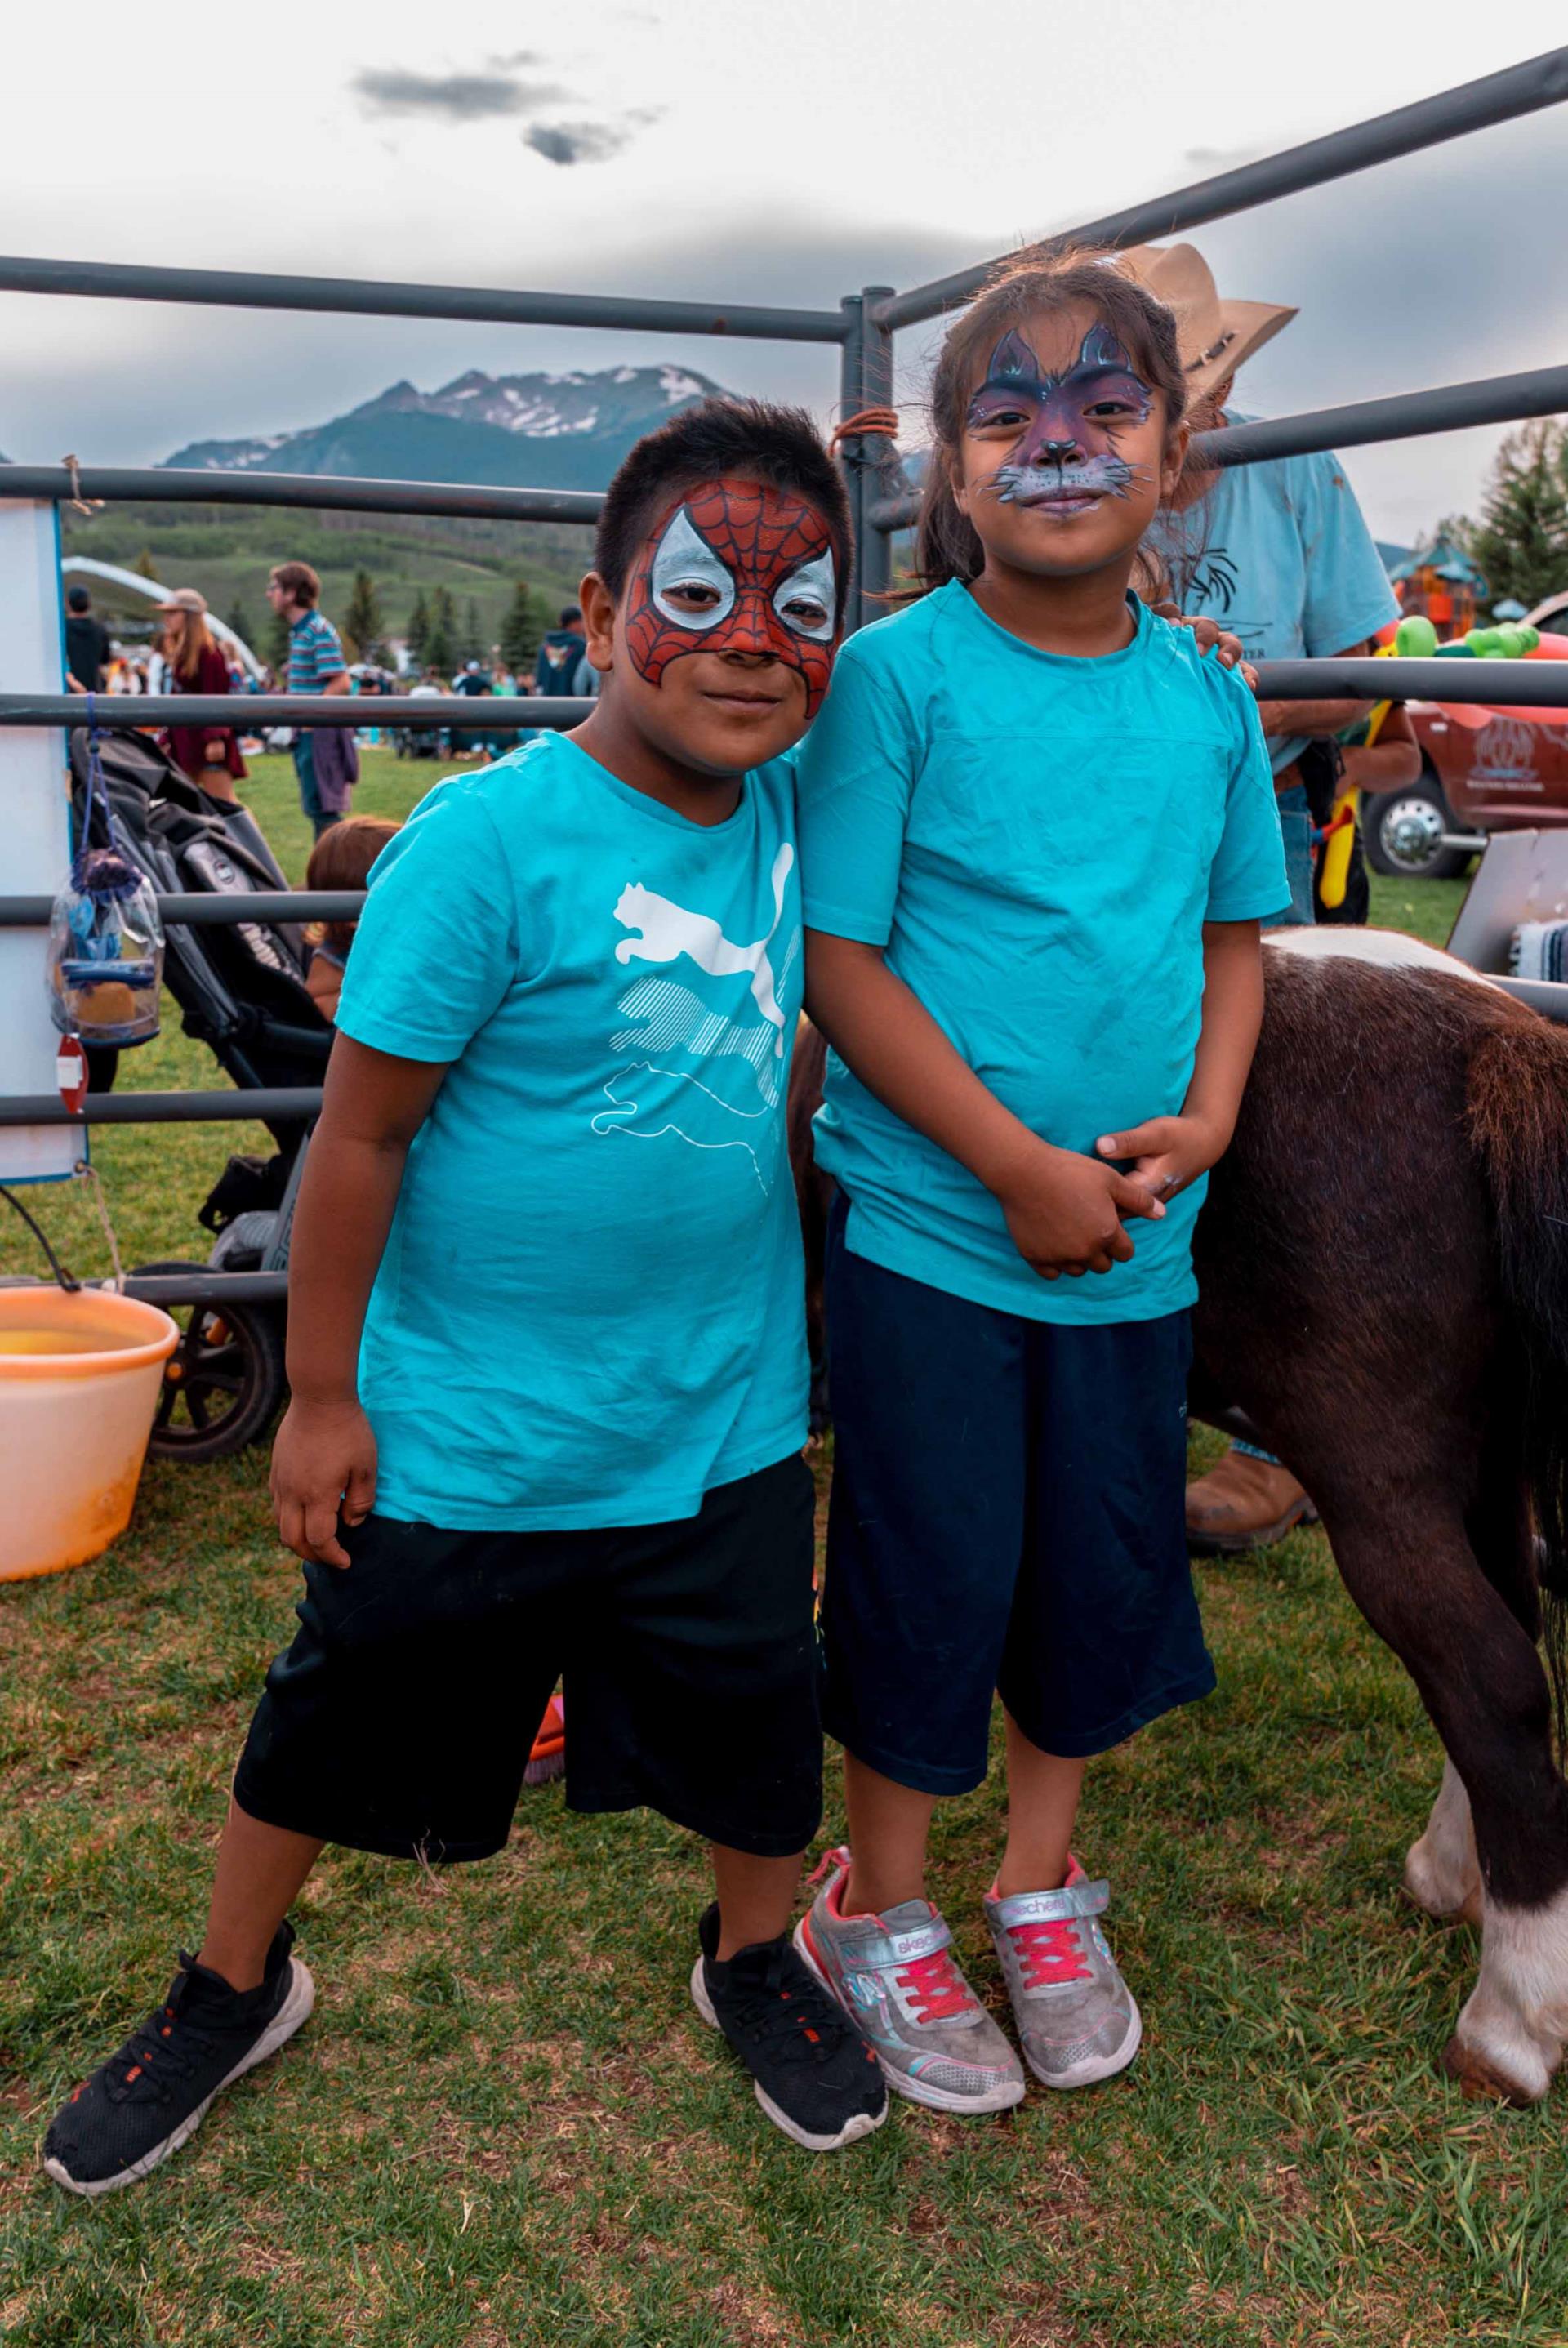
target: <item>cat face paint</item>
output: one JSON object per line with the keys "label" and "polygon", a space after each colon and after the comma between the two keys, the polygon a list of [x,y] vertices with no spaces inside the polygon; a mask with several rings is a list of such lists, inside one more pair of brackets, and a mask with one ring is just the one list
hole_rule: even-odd
{"label": "cat face paint", "polygon": [[1140,470],[1118,453],[1117,431],[1146,424],[1153,411],[1154,395],[1109,327],[1098,323],[1084,336],[1075,366],[1060,376],[1046,372],[1030,345],[1015,330],[1006,334],[993,351],[985,380],[972,399],[965,419],[969,432],[1002,435],[1013,425],[1021,434],[986,488],[1005,502],[1073,511],[1105,495],[1125,497]]}
{"label": "cat face paint", "polygon": [[808,717],[814,716],[827,688],[838,636],[835,561],[830,533],[818,510],[802,498],[748,480],[725,479],[698,484],[662,514],[649,533],[629,585],[625,633],[630,656],[640,675],[657,687],[669,663],[692,653],[743,653],[773,657],[801,673],[806,684]]}

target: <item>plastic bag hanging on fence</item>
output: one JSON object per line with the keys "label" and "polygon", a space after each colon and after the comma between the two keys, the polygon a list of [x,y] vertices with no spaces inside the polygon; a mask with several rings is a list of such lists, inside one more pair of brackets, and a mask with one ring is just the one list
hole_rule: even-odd
{"label": "plastic bag hanging on fence", "polygon": [[90,843],[95,797],[107,803],[95,729],[90,733],[87,801],[82,818],[79,845],[67,880],[53,901],[46,964],[46,984],[51,1013],[57,1027],[88,1044],[129,1046],[158,1034],[164,949],[163,933],[152,884],[115,841],[110,818],[110,845],[94,848]]}

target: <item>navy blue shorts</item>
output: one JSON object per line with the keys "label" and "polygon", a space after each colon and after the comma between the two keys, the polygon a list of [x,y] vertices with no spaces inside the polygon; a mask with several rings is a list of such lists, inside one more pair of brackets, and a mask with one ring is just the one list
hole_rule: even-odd
{"label": "navy blue shorts", "polygon": [[1050,1754],[1083,1757],[1109,1748],[1167,1710],[1206,1694],[1214,1686],[1185,1547],[1186,1385],[1191,1352],[1188,1313],[1094,1327],[1043,1323],[972,1303],[882,1268],[847,1250],[841,1197],[829,1226],[825,1303],[835,1452],[823,1615],[828,1669],[824,1725],[856,1757],[896,1782],[933,1794],[963,1794],[985,1780],[994,1691],[1030,1741]]}

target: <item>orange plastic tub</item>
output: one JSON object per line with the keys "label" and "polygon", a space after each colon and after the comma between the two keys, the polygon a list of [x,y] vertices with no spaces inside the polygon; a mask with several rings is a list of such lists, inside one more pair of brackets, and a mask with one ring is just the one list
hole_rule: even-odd
{"label": "orange plastic tub", "polygon": [[98,1556],[129,1523],[168,1358],[180,1339],[170,1316],[153,1306],[102,1291],[67,1292],[42,1284],[0,1290],[0,1581],[64,1570]]}

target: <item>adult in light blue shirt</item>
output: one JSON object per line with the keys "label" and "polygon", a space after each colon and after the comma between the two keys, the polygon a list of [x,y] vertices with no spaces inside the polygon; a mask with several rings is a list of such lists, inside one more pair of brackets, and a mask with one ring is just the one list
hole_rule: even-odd
{"label": "adult in light blue shirt", "polygon": [[[1173,594],[1183,613],[1206,613],[1240,637],[1251,660],[1343,657],[1365,652],[1378,630],[1399,614],[1387,572],[1338,458],[1324,452],[1220,469],[1197,503],[1162,525],[1156,542],[1170,570]],[[1292,921],[1312,922],[1311,819],[1296,764],[1309,739],[1336,734],[1366,714],[1367,703],[1327,699],[1314,703],[1263,701],[1260,709],[1276,785],[1292,889]],[[1227,407],[1231,386],[1226,380],[1194,416],[1198,429],[1220,428],[1254,420]]]}
{"label": "adult in light blue shirt", "polygon": [[[1252,695],[1238,675],[1201,655],[1190,632],[1158,619],[1130,597],[1136,633],[1124,650],[1095,660],[1048,654],[1000,627],[956,581],[856,634],[841,652],[828,699],[797,757],[805,921],[809,928],[878,947],[989,1090],[1044,1140],[1092,1156],[1099,1136],[1182,1110],[1202,1013],[1202,924],[1276,916],[1288,894],[1268,763]],[[1207,1178],[1174,1197],[1163,1220],[1139,1222],[1135,1257],[1094,1280],[1044,1282],[1017,1251],[996,1198],[952,1156],[889,1110],[830,1054],[816,1156],[849,1196],[848,1248],[887,1269],[972,1302],[1037,1321],[1086,1324],[1155,1320],[1195,1301],[1190,1242]]]}
{"label": "adult in light blue shirt", "polygon": [[804,983],[791,776],[786,760],[748,773],[734,815],[705,827],[621,781],[571,739],[551,733],[488,768],[438,786],[375,864],[337,1013],[338,1029],[379,1052],[452,1065],[413,1143],[364,1329],[358,1385],[378,1447],[377,1514],[459,1530],[637,1527],[695,1516],[706,1492],[788,1457],[806,1438],[802,1250],[785,1138],[786,1075]]}

